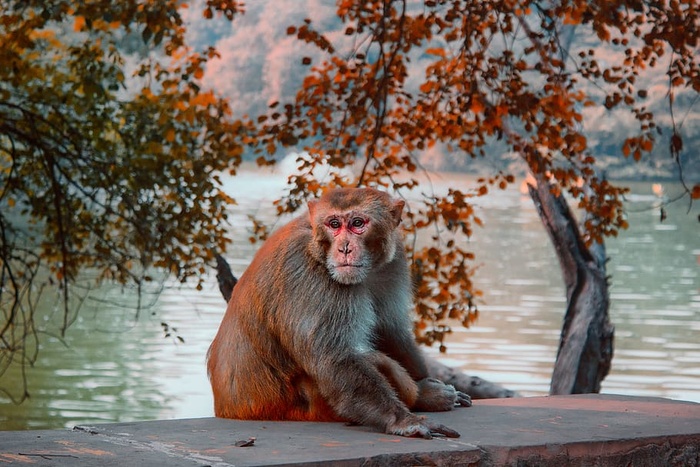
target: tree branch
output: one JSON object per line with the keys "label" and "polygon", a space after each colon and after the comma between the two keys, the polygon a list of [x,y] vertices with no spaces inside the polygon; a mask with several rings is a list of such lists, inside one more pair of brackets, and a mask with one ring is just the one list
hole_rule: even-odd
{"label": "tree branch", "polygon": [[550,394],[596,393],[600,391],[601,382],[608,375],[613,354],[613,343],[614,329],[608,318],[609,300],[608,287],[605,269],[605,254],[602,244],[596,247],[595,255],[591,253],[581,237],[576,220],[571,213],[563,196],[553,194],[551,184],[540,175],[537,180],[537,185],[528,184],[531,196],[544,225],[554,245],[560,264],[566,288],[567,306],[556,360],[551,381]]}

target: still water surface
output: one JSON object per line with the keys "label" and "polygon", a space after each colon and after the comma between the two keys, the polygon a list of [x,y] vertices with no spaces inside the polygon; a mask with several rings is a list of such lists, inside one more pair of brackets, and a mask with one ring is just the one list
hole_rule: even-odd
{"label": "still water surface", "polygon": [[[135,303],[134,292],[108,286],[92,292],[63,342],[53,336],[42,336],[40,361],[27,372],[31,398],[18,407],[0,396],[0,430],[72,427],[78,424],[212,416],[212,401],[204,364],[206,350],[217,329],[225,307],[213,275],[201,291],[169,284],[137,318],[131,306]],[[630,228],[607,242],[612,289],[611,319],[615,327],[615,353],[611,373],[603,383],[603,392],[700,401],[700,211],[696,202],[689,214],[687,201],[668,206],[668,219],[661,224],[658,209],[648,209],[660,200],[652,194],[651,183],[634,183],[628,204]],[[531,201],[514,186],[506,191],[496,191],[478,201],[480,215],[486,224],[469,240],[480,267],[475,281],[484,292],[479,321],[469,330],[457,327],[449,340],[445,362],[529,396],[547,394],[565,303],[559,265]],[[285,176],[252,171],[227,182],[227,190],[239,203],[232,211],[232,236],[235,242],[227,256],[235,274],[240,275],[255,251],[247,241],[248,213],[272,220],[270,201],[282,190]],[[432,180],[436,191],[451,186],[467,189],[473,183],[469,175],[435,175]],[[0,386],[18,391],[18,372],[3,375]],[[60,312],[50,294],[45,295],[44,318]],[[164,337],[160,322],[167,322],[186,342]],[[666,195],[673,196],[674,186],[667,184]]]}

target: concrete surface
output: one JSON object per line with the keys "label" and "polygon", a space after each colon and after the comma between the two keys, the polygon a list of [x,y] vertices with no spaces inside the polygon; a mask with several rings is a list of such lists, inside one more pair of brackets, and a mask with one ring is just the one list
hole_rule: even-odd
{"label": "concrete surface", "polygon": [[700,466],[700,404],[662,399],[604,395],[547,397],[477,400],[472,408],[460,408],[448,413],[428,414],[432,418],[462,433],[459,439],[410,439],[373,432],[370,428],[331,423],[240,421],[210,418],[82,426],[67,430],[0,432],[0,465],[73,466],[232,466],[272,465],[279,466],[371,466],[375,465],[514,466]]}

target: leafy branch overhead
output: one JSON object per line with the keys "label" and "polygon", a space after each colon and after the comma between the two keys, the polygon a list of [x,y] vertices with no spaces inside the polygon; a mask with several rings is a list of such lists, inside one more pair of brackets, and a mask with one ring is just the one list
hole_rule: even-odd
{"label": "leafy branch overhead", "polygon": [[[206,64],[217,56],[215,49],[193,50],[186,44],[182,1],[143,2],[123,1],[0,1],[0,153],[0,302],[4,319],[0,324],[0,373],[15,359],[23,364],[35,359],[37,325],[34,313],[40,289],[41,266],[48,268],[48,280],[59,284],[63,301],[63,322],[58,329],[62,335],[74,317],[71,307],[71,288],[80,275],[88,271],[97,279],[142,286],[156,267],[182,280],[202,275],[216,251],[226,248],[226,209],[233,201],[222,191],[218,173],[235,171],[241,160],[244,125],[233,117],[228,101],[200,86]],[[241,10],[240,1],[207,2],[206,12],[219,12],[230,17]]]}
{"label": "leafy branch overhead", "polygon": [[[658,117],[646,105],[649,70],[663,79],[670,108],[674,108],[673,95],[700,92],[700,71],[697,54],[699,13],[693,1],[675,1],[663,3],[604,1],[565,1],[549,3],[505,0],[483,1],[451,0],[414,2],[394,1],[359,2],[350,0],[337,2],[337,15],[345,25],[345,42],[335,44],[313,28],[312,18],[286,32],[322,51],[322,61],[314,64],[310,56],[301,61],[310,67],[293,102],[273,103],[269,114],[257,120],[260,163],[265,163],[283,147],[302,145],[309,155],[298,158],[299,173],[289,177],[290,190],[277,206],[280,212],[292,212],[322,189],[313,171],[322,162],[332,168],[328,182],[341,185],[373,185],[394,188],[406,195],[420,184],[420,154],[437,148],[471,158],[488,158],[494,146],[518,156],[533,174],[546,174],[557,191],[568,192],[587,215],[584,226],[587,242],[596,242],[628,226],[622,204],[626,189],[609,182],[598,171],[599,157],[591,151],[587,129],[602,109],[616,116],[633,115],[638,129],[624,139],[618,154],[638,160],[660,143]],[[477,219],[470,200],[513,182],[513,174],[498,172],[482,179],[474,189],[427,196],[408,216],[411,233],[431,232],[432,244],[411,251],[417,283],[420,341],[443,341],[447,317],[468,324],[476,317],[475,299],[479,294],[471,282],[471,255],[463,245]],[[683,138],[675,121],[671,138],[672,157],[677,157]],[[687,196],[700,198],[700,185],[686,186]],[[408,75],[418,64],[422,66],[423,76]],[[583,43],[571,41],[573,37],[590,38]]]}

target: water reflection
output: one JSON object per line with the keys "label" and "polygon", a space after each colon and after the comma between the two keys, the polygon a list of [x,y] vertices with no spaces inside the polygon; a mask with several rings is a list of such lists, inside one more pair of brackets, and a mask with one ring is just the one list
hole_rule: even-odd
{"label": "water reflection", "polygon": [[[28,374],[32,398],[18,407],[0,398],[0,429],[53,428],[85,423],[212,416],[212,400],[203,362],[225,308],[213,276],[202,291],[169,285],[152,307],[134,318],[132,291],[104,288],[105,301],[87,301],[79,319],[67,333],[65,346],[57,338],[43,337],[41,359]],[[660,225],[657,210],[641,210],[656,200],[648,184],[634,184],[631,199],[630,229],[607,242],[608,270],[613,282],[611,317],[616,329],[615,354],[611,375],[603,382],[603,392],[700,400],[700,317],[698,207],[687,215],[687,204],[667,206],[668,219]],[[456,326],[443,361],[527,395],[547,394],[565,305],[564,291],[558,262],[530,199],[514,188],[505,192],[496,191],[478,203],[486,227],[475,232],[470,244],[480,266],[476,281],[485,294],[478,323],[468,331]],[[247,215],[253,213],[270,222],[274,221],[269,202],[279,193],[285,178],[253,172],[229,181],[228,191],[240,202],[230,220],[235,243],[227,258],[238,275],[244,270],[255,250],[248,242]],[[446,175],[432,179],[438,190],[451,186],[469,186],[469,176]],[[162,337],[161,320],[178,329],[186,343]],[[3,376],[2,385],[19,378],[16,373]]]}
{"label": "water reflection", "polygon": [[[115,289],[105,288],[99,292],[104,297],[121,300],[122,306],[108,305],[106,301],[85,300],[80,316],[63,339],[48,335],[40,335],[40,357],[34,367],[27,369],[27,382],[31,397],[19,406],[0,398],[0,426],[4,429],[51,428],[73,425],[75,420],[91,423],[133,420],[143,420],[157,418],[164,403],[169,403],[161,392],[159,386],[150,376],[159,372],[159,363],[154,357],[163,343],[157,324],[143,316],[137,320],[134,314],[133,293],[123,294]],[[14,382],[14,395],[21,394],[21,375],[19,367],[15,366],[3,376],[1,383],[5,387]],[[46,295],[40,313],[45,313],[42,319],[47,319],[54,311],[55,296]]]}
{"label": "water reflection", "polygon": [[[646,208],[659,200],[650,194],[652,188],[641,183],[632,185],[635,195],[630,203],[630,229],[607,242],[607,251],[611,259],[607,271],[612,277],[611,318],[616,328],[615,355],[611,373],[603,383],[603,392],[667,397],[700,401],[700,302],[698,274],[699,241],[697,220],[698,208],[687,214],[687,205],[673,205],[666,208],[669,215],[665,223],[659,224],[658,210]],[[468,331],[458,330],[452,338],[460,347],[450,346],[452,363],[458,364],[466,370],[503,383],[528,395],[547,394],[552,362],[555,357],[564,305],[562,281],[553,251],[527,198],[516,208],[515,194],[504,194],[502,204],[488,207],[487,229],[476,233],[473,242],[480,258],[484,260],[480,281],[486,292],[486,305],[476,326]],[[506,338],[493,339],[500,334]]]}

